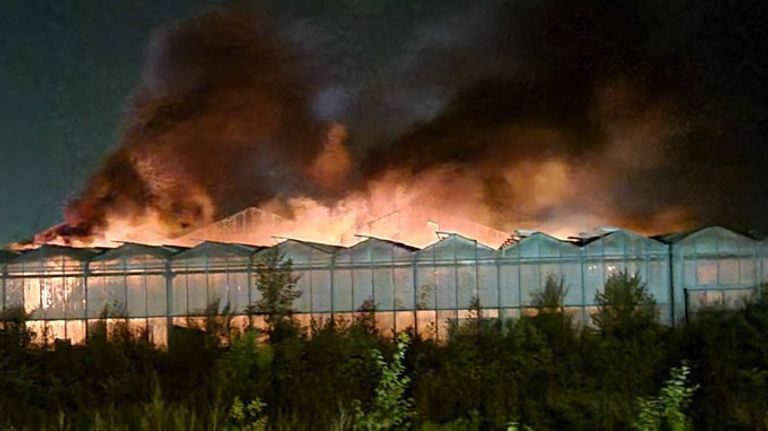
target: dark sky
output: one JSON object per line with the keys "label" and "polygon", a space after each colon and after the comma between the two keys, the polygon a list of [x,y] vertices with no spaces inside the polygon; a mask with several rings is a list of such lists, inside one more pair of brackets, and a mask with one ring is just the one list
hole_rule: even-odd
{"label": "dark sky", "polygon": [[[408,136],[441,136],[468,118],[480,130],[494,129],[482,121],[517,122],[522,118],[564,130],[577,141],[603,142],[594,134],[591,92],[605,82],[630,82],[640,104],[669,103],[680,131],[673,142],[675,163],[659,172],[639,170],[627,176],[654,176],[658,181],[626,181],[616,192],[639,196],[636,205],[646,205],[649,193],[665,194],[652,208],[674,201],[702,207],[700,221],[755,225],[768,218],[768,182],[764,173],[768,157],[764,139],[768,130],[768,39],[766,6],[760,1],[727,2],[695,1],[572,2],[540,1],[475,1],[435,0],[412,2],[385,0],[323,2],[296,0],[264,3],[256,6],[280,35],[298,47],[303,61],[321,81],[312,103],[315,115],[323,121],[341,121],[349,126],[353,149],[376,147],[391,148],[390,155],[419,144]],[[61,220],[61,210],[117,144],[128,115],[131,95],[142,79],[142,66],[152,31],[227,2],[179,0],[153,1],[39,1],[5,0],[0,7],[0,243],[20,239]],[[444,151],[446,159],[471,157],[476,147]],[[490,106],[491,112],[463,112],[469,106]],[[405,137],[385,146],[405,130]]]}

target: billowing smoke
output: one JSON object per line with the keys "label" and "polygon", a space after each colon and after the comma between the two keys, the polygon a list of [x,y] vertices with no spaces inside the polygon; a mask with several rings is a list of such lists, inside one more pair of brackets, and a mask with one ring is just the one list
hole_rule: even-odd
{"label": "billowing smoke", "polygon": [[[767,44],[759,42],[767,13],[758,5],[720,5],[708,2],[630,1],[607,5],[591,0],[575,2],[525,1],[484,3],[475,23],[452,26],[456,34],[427,32],[395,67],[382,66],[383,79],[371,81],[350,75],[343,60],[328,75],[339,82],[316,83],[295,59],[313,60],[328,53],[321,46],[309,44],[315,52],[301,54],[275,37],[258,18],[243,12],[213,12],[162,31],[153,39],[145,72],[122,143],[68,210],[67,228],[80,235],[105,230],[155,229],[164,237],[178,236],[245,207],[261,207],[264,213],[280,213],[280,225],[314,239],[339,241],[384,219],[387,229],[401,228],[399,209],[423,206],[506,230],[527,226],[565,235],[598,225],[620,225],[650,233],[713,222],[740,228],[765,225],[768,218],[766,182],[760,180],[768,158],[762,140],[768,129],[763,87],[768,75],[756,58],[768,58]],[[330,118],[348,126],[325,124],[312,115]],[[372,136],[380,136],[384,124],[389,136],[371,144]],[[402,108],[427,99],[428,108]],[[263,229],[264,235],[281,234],[273,229]],[[318,32],[306,31],[316,43]],[[441,17],[436,22],[461,22]]]}
{"label": "billowing smoke", "polygon": [[768,158],[758,130],[766,131],[766,94],[754,91],[768,75],[765,65],[756,66],[755,58],[766,58],[768,47],[764,40],[766,9],[758,5],[723,5],[716,2],[671,2],[637,1],[608,4],[590,0],[577,2],[517,1],[498,5],[481,38],[469,47],[439,47],[438,58],[464,58],[469,65],[455,70],[476,79],[465,86],[434,119],[407,127],[398,139],[376,148],[363,162],[364,178],[394,169],[404,171],[416,178],[439,169],[475,182],[477,196],[466,196],[456,189],[454,200],[484,201],[492,223],[507,228],[518,226],[582,229],[601,224],[619,225],[650,232],[684,228],[706,223],[724,224],[743,229],[767,224],[766,186],[760,171]]}
{"label": "billowing smoke", "polygon": [[118,225],[127,229],[156,230],[159,236],[173,236],[210,223],[215,218],[276,196],[311,191],[313,187],[307,179],[307,171],[325,145],[326,127],[314,119],[310,112],[309,101],[313,92],[312,80],[295,61],[292,49],[276,38],[258,17],[242,11],[209,13],[158,32],[152,39],[142,83],[137,92],[126,131],[118,149],[93,177],[79,199],[69,205],[66,220],[69,229],[82,236],[109,228],[114,231]]}

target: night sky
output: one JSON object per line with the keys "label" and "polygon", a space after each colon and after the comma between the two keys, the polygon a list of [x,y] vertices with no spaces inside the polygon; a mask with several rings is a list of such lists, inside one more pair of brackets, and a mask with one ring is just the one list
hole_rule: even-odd
{"label": "night sky", "polygon": [[[606,82],[630,82],[639,104],[671,106],[678,132],[668,143],[673,163],[627,173],[627,180],[611,192],[638,197],[625,209],[635,215],[644,213],[633,205],[656,209],[675,201],[695,207],[701,223],[722,223],[744,228],[768,225],[768,177],[764,173],[768,156],[764,140],[768,131],[768,35],[766,6],[758,1],[727,5],[711,1],[619,2],[608,8],[601,2],[555,2],[363,1],[313,2],[296,0],[254,5],[277,34],[296,46],[298,58],[317,80],[310,107],[317,120],[347,124],[352,150],[365,153],[374,148],[376,164],[361,156],[363,168],[373,171],[382,163],[413,148],[429,148],[422,142],[454,133],[455,125],[467,123],[467,142],[486,142],[481,133],[499,124],[542,124],[563,132],[574,145],[539,150],[561,152],[584,161],[586,149],[599,149],[603,139],[593,125],[593,89]],[[127,120],[132,96],[142,79],[144,60],[153,31],[230,2],[178,1],[36,1],[8,0],[0,4],[0,241],[20,240],[61,220],[62,206],[82,189],[87,179],[118,144]],[[415,149],[415,165],[451,162],[473,163],[476,154],[486,154],[494,144],[451,147],[448,142],[425,163]]]}

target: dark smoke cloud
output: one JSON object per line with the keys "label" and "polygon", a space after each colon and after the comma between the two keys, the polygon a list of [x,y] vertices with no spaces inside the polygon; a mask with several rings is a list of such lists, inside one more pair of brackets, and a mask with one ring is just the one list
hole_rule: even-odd
{"label": "dark smoke cloud", "polygon": [[[532,161],[563,159],[570,167],[574,189],[568,198],[525,214],[534,218],[561,217],[563,213],[594,210],[608,223],[632,220],[638,225],[654,223],[654,215],[676,207],[685,210],[688,224],[720,223],[743,229],[768,225],[768,179],[764,173],[768,155],[764,141],[768,131],[768,97],[765,84],[768,74],[768,12],[763,2],[659,1],[601,2],[588,0],[576,2],[542,1],[517,1],[498,4],[492,22],[485,22],[482,36],[468,47],[459,45],[438,46],[432,56],[444,59],[460,57],[483,67],[462,69],[468,82],[433,120],[408,126],[400,137],[375,149],[361,164],[365,178],[390,169],[406,167],[416,174],[441,165],[457,166],[484,179],[489,204],[514,219],[514,202],[530,200],[531,196],[510,191],[508,170]],[[415,69],[431,70],[433,60],[427,59]]]}
{"label": "dark smoke cloud", "polygon": [[149,50],[144,79],[135,96],[135,102],[120,147],[93,177],[81,197],[68,208],[68,224],[83,234],[102,227],[110,216],[139,219],[156,215],[169,232],[182,232],[211,221],[211,217],[224,215],[278,195],[306,192],[305,169],[322,149],[325,126],[313,117],[310,107],[314,90],[311,77],[297,64],[294,50],[276,37],[256,15],[242,11],[216,11],[166,28],[155,35]]}
{"label": "dark smoke cloud", "polygon": [[[622,2],[525,0],[473,2],[425,2],[413,7],[415,18],[394,6],[375,3],[330,6],[324,23],[313,22],[312,17],[287,24],[282,33],[305,47],[301,54],[275,37],[258,18],[243,12],[213,12],[159,32],[150,49],[146,71],[121,145],[70,209],[69,224],[82,232],[101,225],[110,214],[142,218],[149,212],[160,215],[163,223],[180,232],[276,196],[318,196],[318,180],[308,173],[317,159],[349,164],[342,147],[333,151],[340,157],[319,157],[328,141],[325,120],[348,124],[354,183],[346,190],[365,190],[376,178],[391,170],[461,176],[481,182],[484,200],[500,227],[515,228],[517,222],[555,222],[579,213],[590,215],[577,223],[610,223],[651,230],[673,226],[716,223],[743,229],[768,225],[768,182],[763,174],[768,157],[763,138],[768,135],[767,11],[762,2],[670,1],[643,0]],[[323,81],[305,72],[295,59],[304,58],[323,71]],[[454,200],[463,201],[462,190],[455,190]]]}

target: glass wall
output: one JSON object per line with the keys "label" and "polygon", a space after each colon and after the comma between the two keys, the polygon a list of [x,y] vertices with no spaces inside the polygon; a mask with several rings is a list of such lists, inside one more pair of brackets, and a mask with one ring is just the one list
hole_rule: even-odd
{"label": "glass wall", "polygon": [[413,306],[414,302],[413,271],[412,263],[413,253],[416,249],[400,243],[373,238],[369,238],[349,248],[339,251],[336,257],[333,275],[333,313],[349,316],[356,311],[376,309],[377,326],[388,332],[414,325],[415,317]]}
{"label": "glass wall", "polygon": [[582,265],[580,251],[578,247],[572,243],[560,240],[540,232],[535,232],[504,248],[499,252],[500,260],[500,296],[503,316],[517,316],[521,313],[532,313],[533,298],[544,288],[548,276],[563,281],[566,290],[565,305],[568,309],[582,309],[586,303],[581,273]]}
{"label": "glass wall", "polygon": [[180,250],[168,247],[153,247],[136,244],[127,244],[97,256],[92,259],[89,265],[87,296],[87,316],[91,325],[96,324],[105,319],[115,324],[123,321],[130,331],[137,335],[146,336],[157,344],[163,345],[167,343],[168,289],[167,281],[168,269],[167,262],[171,255]]}
{"label": "glass wall", "polygon": [[617,230],[608,233],[586,244],[582,249],[584,257],[585,304],[595,304],[597,292],[602,292],[606,281],[609,277],[625,270],[631,275],[638,275],[647,286],[648,290],[654,297],[657,303],[660,317],[663,322],[670,322],[671,316],[671,304],[669,290],[668,246],[662,242],[651,239],[629,231]]}
{"label": "glass wall", "polygon": [[245,315],[250,304],[257,300],[251,297],[250,276],[251,255],[260,249],[244,245],[204,242],[196,247],[174,255],[171,259],[172,281],[171,280],[170,314],[175,317],[174,322],[181,324],[189,324],[190,318],[194,320],[203,316],[220,314]]}
{"label": "glass wall", "polygon": [[687,312],[694,312],[711,307],[720,307],[737,308],[758,288],[760,265],[758,257],[759,243],[750,238],[721,227],[709,227],[688,234],[671,238],[674,285],[673,293],[675,300],[675,318],[679,320],[685,318]]}
{"label": "glass wall", "polygon": [[[350,320],[374,309],[376,324],[387,333],[412,327],[424,336],[444,338],[451,323],[471,317],[511,317],[535,313],[534,300],[550,276],[565,282],[565,307],[578,323],[589,323],[596,297],[610,275],[623,270],[641,275],[659,305],[662,323],[683,319],[686,314],[711,306],[738,307],[762,282],[768,282],[768,241],[760,242],[717,226],[689,233],[664,237],[662,242],[620,229],[574,243],[535,232],[516,239],[497,251],[452,233],[421,250],[396,242],[371,237],[347,248],[290,239],[275,246],[285,259],[291,259],[300,297],[293,304],[301,324],[335,318]],[[24,311],[41,339],[68,338],[82,341],[90,324],[106,321],[108,326],[124,323],[133,331],[148,333],[159,345],[166,339],[168,324],[197,325],[210,315],[234,314],[237,326],[263,325],[263,316],[250,316],[248,310],[261,299],[253,280],[253,266],[268,250],[243,245],[207,242],[186,250],[130,244],[108,251],[46,246],[20,254],[0,252],[2,275],[1,309],[6,315],[14,310]]]}
{"label": "glass wall", "polygon": [[7,264],[3,295],[5,312],[13,310],[23,311],[27,316],[29,326],[33,328],[39,340],[51,341],[56,338],[70,339],[76,342],[82,341],[85,337],[86,299],[85,291],[86,287],[84,274],[87,260],[95,255],[95,251],[52,246],[43,246],[14,259]]}

